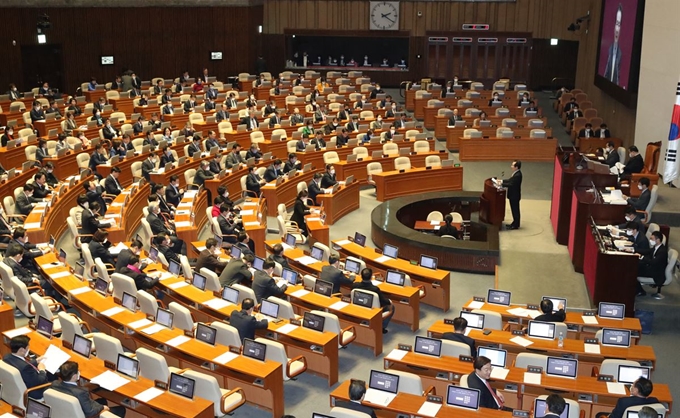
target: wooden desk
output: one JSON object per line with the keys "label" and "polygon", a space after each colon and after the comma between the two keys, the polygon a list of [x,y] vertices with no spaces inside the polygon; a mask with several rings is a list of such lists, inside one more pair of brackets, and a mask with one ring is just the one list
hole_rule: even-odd
{"label": "wooden desk", "polygon": [[[0,334],[15,328],[14,311],[13,307],[6,301],[1,301],[0,308]],[[6,354],[10,353],[10,350],[4,345],[0,345],[0,355],[4,356]]]}
{"label": "wooden desk", "polygon": [[[463,137],[465,128],[447,127],[446,134],[446,148],[449,150],[459,150],[461,146],[461,140]],[[482,132],[482,138],[471,138],[469,139],[482,140],[495,138],[497,134],[497,127],[491,127],[485,128],[479,127],[473,128]],[[513,136],[517,136],[521,139],[530,139],[530,131],[536,128],[524,128],[512,127]],[[538,128],[546,131],[546,138],[536,139],[544,141],[548,140],[552,140],[552,128]],[[509,138],[508,141],[516,141],[516,138]]]}
{"label": "wooden desk", "polygon": [[463,167],[435,167],[429,170],[424,167],[419,168],[412,168],[403,173],[396,171],[390,171],[373,174],[372,177],[376,185],[376,193],[378,201],[383,202],[397,197],[419,193],[424,193],[442,191],[462,190],[463,180]]}
{"label": "wooden desk", "polygon": [[479,217],[480,221],[494,225],[500,228],[503,222],[506,212],[505,208],[506,194],[507,192],[505,188],[498,188],[491,178],[484,180],[484,190],[480,200],[480,212]]}
{"label": "wooden desk", "polygon": [[[13,148],[8,149],[7,147],[0,147],[0,164],[7,170],[14,167],[20,170],[24,161],[26,161],[25,150],[28,145],[26,140],[23,140],[20,145]],[[18,136],[18,134],[14,136]]]}
{"label": "wooden desk", "polygon": [[598,148],[605,149],[606,145],[609,141],[613,142],[616,148],[623,146],[623,140],[620,138],[599,138],[593,137],[587,138],[583,137],[579,137],[576,141],[576,145],[581,152],[588,153],[594,153]]}
{"label": "wooden desk", "polygon": [[[431,112],[426,108],[425,125],[428,129],[433,129],[435,133],[435,137],[439,139],[445,139],[450,116],[443,115],[439,115],[438,112],[440,108],[433,108]],[[505,118],[512,118],[516,120],[518,125],[529,126],[529,119],[539,119],[543,120],[543,126],[548,126],[547,122],[547,118],[536,116],[538,117],[528,117],[523,115],[522,109],[518,109],[508,108],[510,113],[506,116],[495,116],[495,111],[489,114],[488,118],[494,126],[502,126],[502,120]],[[466,127],[472,127],[475,117],[465,115],[465,108],[458,108],[459,114],[466,123]],[[432,128],[428,123],[428,113],[430,113],[432,119]],[[455,109],[448,109],[452,111]]]}
{"label": "wooden desk", "polygon": [[58,119],[38,121],[34,122],[33,125],[38,132],[40,137],[44,137],[44,138],[48,137],[49,130],[56,129],[60,132],[62,131],[61,126],[61,122],[64,118]]}
{"label": "wooden desk", "polygon": [[413,286],[425,286],[426,290],[426,294],[422,301],[424,303],[441,309],[445,312],[449,310],[450,304],[450,272],[442,270],[433,270],[411,264],[410,262],[404,259],[391,259],[382,261],[381,256],[373,248],[363,247],[348,240],[335,240],[331,242],[334,249],[344,256],[352,256],[363,260],[367,266],[373,269],[374,273],[379,272],[384,275],[388,269],[398,270],[409,275]]}
{"label": "wooden desk", "polygon": [[262,196],[267,200],[268,205],[267,216],[275,217],[277,214],[277,205],[283,203],[288,207],[292,205],[297,197],[297,183],[302,182],[309,183],[316,172],[320,172],[322,170],[311,170],[305,173],[301,172],[296,173],[295,177],[290,179],[285,179],[281,184],[276,185],[274,181],[268,183],[261,187]]}
{"label": "wooden desk", "polygon": [[359,187],[359,181],[355,181],[348,186],[342,185],[336,193],[328,194],[323,194],[317,195],[317,202],[319,205],[323,205],[326,216],[325,221],[326,225],[332,225],[345,215],[359,208],[360,204]]}
{"label": "wooden desk", "polygon": [[519,139],[495,138],[461,138],[459,140],[459,153],[460,161],[506,161],[515,160],[549,162],[553,160],[557,146],[557,139],[533,138],[524,137]]}
{"label": "wooden desk", "polygon": [[54,169],[53,173],[57,179],[64,179],[72,175],[78,175],[79,171],[78,163],[76,158],[78,154],[73,151],[69,151],[66,155],[59,157],[55,156],[43,158],[43,165],[49,162],[53,163]]}
{"label": "wooden desk", "polygon": [[[368,184],[368,178],[367,165],[373,162],[379,162],[384,171],[394,171],[394,161],[399,155],[377,158],[372,158],[370,149],[369,156],[364,158],[360,161],[349,162],[342,160],[334,164],[337,178],[343,180],[353,174],[354,180],[363,184]],[[425,167],[425,161],[428,156],[440,156],[441,161],[449,158],[445,150],[439,151],[422,152],[408,156],[413,167]],[[396,143],[401,147],[411,147],[409,142]]]}
{"label": "wooden desk", "polygon": [[123,112],[127,115],[133,114],[134,109],[134,98],[121,98],[115,99],[109,99],[109,103],[112,105],[114,110],[119,112]]}

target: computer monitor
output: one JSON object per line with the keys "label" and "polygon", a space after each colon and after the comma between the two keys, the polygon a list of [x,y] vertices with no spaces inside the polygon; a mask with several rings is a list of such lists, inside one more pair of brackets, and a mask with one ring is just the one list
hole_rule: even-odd
{"label": "computer monitor", "polygon": [[127,356],[122,353],[119,353],[117,358],[116,371],[134,379],[137,379],[139,371],[139,360],[131,358]]}
{"label": "computer monitor", "polygon": [[630,342],[631,332],[628,330],[626,330],[603,328],[602,333],[602,337],[601,344],[605,346],[624,347],[630,347]]}
{"label": "computer monitor", "polygon": [[193,399],[195,387],[195,380],[191,378],[175,373],[171,373],[170,380],[168,387],[168,391],[175,394],[191,399]]}
{"label": "computer monitor", "polygon": [[302,323],[304,328],[308,328],[319,332],[323,332],[325,323],[325,317],[309,312],[304,312],[303,322]]}
{"label": "computer monitor", "polygon": [[312,247],[311,250],[311,257],[319,261],[321,261],[323,260],[324,252],[321,248],[316,247]]}
{"label": "computer monitor", "polygon": [[86,358],[90,357],[93,341],[81,335],[75,334],[74,339],[72,343],[72,347],[73,351],[81,355]]}
{"label": "computer monitor", "polygon": [[551,376],[562,377],[570,378],[575,379],[577,375],[578,365],[578,360],[574,359],[565,358],[557,357],[548,357],[547,362],[546,374]]}
{"label": "computer monitor", "polygon": [[421,255],[419,264],[422,267],[430,269],[435,270],[437,269],[438,259],[435,257],[433,257],[425,255]]}
{"label": "computer monitor", "polygon": [[352,303],[362,307],[371,308],[373,307],[373,294],[371,294],[357,290],[353,294],[353,298]]}
{"label": "computer monitor", "polygon": [[383,391],[395,394],[398,392],[399,380],[399,376],[392,374],[374,370],[371,370],[370,375],[369,384],[369,388],[371,389]]}
{"label": "computer monitor", "polygon": [[467,327],[475,329],[484,329],[484,324],[485,316],[482,314],[474,313],[466,311],[460,311],[460,317],[466,319],[467,323]]}
{"label": "computer monitor", "polygon": [[278,314],[280,306],[276,303],[270,301],[266,299],[262,299],[261,302],[260,313],[275,319],[278,318]]}
{"label": "computer monitor", "polygon": [[553,311],[558,311],[560,305],[562,304],[564,306],[565,312],[567,308],[567,300],[566,298],[562,298],[549,296],[544,296],[543,295],[542,300],[546,300],[546,299],[550,300],[553,304]]}
{"label": "computer monitor", "polygon": [[221,235],[215,234],[214,233],[214,238],[216,242],[215,248],[220,249],[222,246],[223,238]]}
{"label": "computer monitor", "polygon": [[206,287],[207,280],[205,276],[201,274],[195,272],[193,278],[192,282],[193,286],[203,291]]}
{"label": "computer monitor", "polygon": [[50,239],[48,244],[51,248],[52,247],[54,246],[56,241],[54,236],[52,235],[50,235]]}
{"label": "computer monitor", "polygon": [[283,268],[282,271],[282,278],[290,285],[295,285],[297,284],[298,274],[296,271],[291,270],[287,268]]}
{"label": "computer monitor", "polygon": [[487,302],[491,304],[501,305],[506,306],[510,305],[511,296],[511,292],[493,289],[489,289],[487,295]]}
{"label": "computer monitor", "polygon": [[32,398],[28,398],[26,409],[25,418],[51,418],[51,407]]}
{"label": "computer monitor", "polygon": [[[638,418],[639,416],[639,411],[628,411],[625,418]],[[664,415],[662,414],[657,413],[657,418],[664,418]]]}
{"label": "computer monitor", "polygon": [[429,338],[420,336],[415,336],[414,352],[416,353],[429,355],[438,357],[441,356],[442,341],[438,339]]}
{"label": "computer monitor", "polygon": [[318,279],[315,281],[314,292],[315,293],[316,293],[329,297],[332,295],[333,291],[333,284],[330,282]]}
{"label": "computer monitor", "polygon": [[104,279],[100,277],[98,277],[95,282],[94,289],[96,292],[102,295],[106,296],[108,292],[108,288],[109,282]]}
{"label": "computer monitor", "polygon": [[156,317],[156,323],[164,326],[168,328],[172,328],[174,316],[174,313],[169,310],[158,307]]}
{"label": "computer monitor", "polygon": [[217,329],[203,323],[198,323],[196,329],[196,335],[195,333],[196,340],[206,343],[210,345],[215,345],[217,332]]}
{"label": "computer monitor", "polygon": [[239,294],[239,290],[232,287],[224,287],[222,293],[222,299],[227,301],[233,304],[238,304]]}
{"label": "computer monitor", "polygon": [[387,270],[386,275],[386,279],[384,280],[388,283],[399,286],[404,286],[405,280],[405,275],[404,273],[393,270]]}
{"label": "computer monitor", "polygon": [[383,255],[394,259],[398,258],[398,247],[390,245],[391,244],[384,244],[383,251]]}
{"label": "computer monitor", "polygon": [[39,316],[36,325],[36,331],[41,334],[48,338],[52,338],[53,328],[53,321],[48,319],[43,316]]}
{"label": "computer monitor", "polygon": [[491,361],[492,366],[496,367],[505,368],[507,359],[507,352],[506,350],[488,347],[478,347],[478,356],[483,356],[489,358]]}
{"label": "computer monitor", "polygon": [[64,262],[66,259],[67,255],[65,251],[61,248],[60,247],[59,252],[58,259],[62,262]]}
{"label": "computer monitor", "polygon": [[178,277],[179,276],[181,271],[181,267],[180,263],[179,263],[174,260],[169,260],[168,263],[169,261],[168,271],[176,277]]}
{"label": "computer monitor", "polygon": [[335,418],[329,415],[321,414],[322,413],[313,412],[312,414],[312,418]]}
{"label": "computer monitor", "polygon": [[264,259],[256,256],[253,261],[252,266],[255,270],[262,271],[263,269]]}
{"label": "computer monitor", "polygon": [[296,239],[295,236],[289,233],[287,233],[285,237],[285,242],[288,246],[293,247],[295,247],[296,243]]}
{"label": "computer monitor", "polygon": [[529,321],[527,335],[530,337],[549,339],[555,339],[555,323],[549,322],[537,321]]}
{"label": "computer monitor", "polygon": [[253,358],[261,361],[265,360],[267,346],[265,344],[257,342],[251,339],[245,338],[243,342],[243,355],[247,357]]}
{"label": "computer monitor", "polygon": [[366,240],[366,236],[357,232],[355,232],[354,238],[354,242],[362,247],[365,246]]}
{"label": "computer monitor", "polygon": [[353,260],[349,259],[345,259],[345,270],[346,270],[353,273],[358,274],[360,273],[361,265],[358,261]]}
{"label": "computer monitor", "polygon": [[136,296],[134,296],[126,292],[124,292],[122,296],[122,300],[121,302],[123,306],[124,307],[134,313],[137,309],[137,300]]}
{"label": "computer monitor", "polygon": [[623,320],[625,313],[625,304],[621,304],[605,302],[600,302],[598,308],[598,316],[602,318],[613,319],[618,319]]}
{"label": "computer monitor", "polygon": [[650,374],[650,367],[639,366],[635,366],[619,365],[618,368],[617,382],[624,383],[633,384],[638,378],[643,377],[649,380]]}
{"label": "computer monitor", "polygon": [[[535,401],[534,412],[534,418],[544,418],[548,413],[547,403],[545,399],[538,399],[538,397]],[[569,414],[569,403],[566,403],[564,411],[560,414],[559,418],[568,418]]]}
{"label": "computer monitor", "polygon": [[480,389],[465,388],[458,386],[449,385],[447,389],[446,403],[450,406],[455,407],[477,410],[479,407]]}
{"label": "computer monitor", "polygon": [[158,255],[159,251],[156,247],[152,246],[149,251],[149,257],[147,257],[153,261],[153,262],[157,262]]}
{"label": "computer monitor", "polygon": [[239,259],[241,258],[242,254],[241,250],[237,247],[236,246],[232,246],[231,248],[230,255],[232,258]]}

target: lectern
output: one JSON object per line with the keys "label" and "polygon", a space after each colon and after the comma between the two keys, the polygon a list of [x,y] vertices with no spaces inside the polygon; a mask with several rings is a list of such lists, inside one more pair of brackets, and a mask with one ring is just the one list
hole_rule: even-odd
{"label": "lectern", "polygon": [[479,217],[480,221],[488,223],[497,226],[501,226],[505,216],[505,212],[506,190],[503,188],[497,188],[491,178],[485,180],[484,185],[484,190],[480,202],[480,212]]}

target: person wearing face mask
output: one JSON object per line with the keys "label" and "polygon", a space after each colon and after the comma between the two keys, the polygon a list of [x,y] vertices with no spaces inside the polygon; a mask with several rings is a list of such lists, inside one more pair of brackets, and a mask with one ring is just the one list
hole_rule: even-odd
{"label": "person wearing face mask", "polygon": [[612,141],[608,141],[606,145],[606,153],[607,153],[605,162],[610,168],[615,166],[619,161],[619,155],[617,151],[616,150],[615,145]]}
{"label": "person wearing face mask", "polygon": [[342,147],[346,145],[350,139],[350,136],[348,130],[344,128],[342,128],[336,137],[336,146],[338,147]]}
{"label": "person wearing face mask", "polygon": [[391,141],[393,140],[395,135],[396,135],[396,128],[393,123],[390,127],[389,131],[386,132],[384,137],[386,141]]}
{"label": "person wearing face mask", "polygon": [[106,155],[106,150],[102,144],[98,143],[95,147],[94,152],[90,155],[89,166],[90,170],[94,173],[97,173],[97,166],[108,163],[108,158]]}
{"label": "person wearing face mask", "polygon": [[200,155],[202,152],[201,141],[201,137],[197,135],[195,135],[194,134],[192,143],[188,146],[187,150],[189,155],[189,157],[193,157],[195,153],[196,154]]}
{"label": "person wearing face mask", "polygon": [[348,121],[351,115],[351,110],[348,104],[345,104],[343,108],[339,111],[337,115],[337,119],[341,121]]}
{"label": "person wearing face mask", "polygon": [[231,169],[238,166],[246,164],[246,160],[240,155],[241,148],[240,144],[234,143],[230,152],[227,156],[225,163],[227,169]]}
{"label": "person wearing face mask", "polygon": [[4,215],[4,210],[0,206],[0,243],[7,244],[10,242],[13,230],[13,226],[9,223],[7,219]]}
{"label": "person wearing face mask", "polygon": [[169,225],[161,216],[160,206],[155,202],[148,205],[149,214],[146,218],[154,235],[158,235],[160,233],[166,234],[169,238],[172,244],[172,250],[176,253],[183,253],[184,241],[177,237],[174,229],[170,229]]}
{"label": "person wearing face mask", "polygon": [[34,186],[28,183],[24,185],[24,189],[22,193],[19,193],[15,203],[15,208],[18,214],[23,215],[29,215],[35,204],[41,200],[33,197]]}
{"label": "person wearing face mask", "polygon": [[315,137],[310,143],[310,144],[315,145],[315,148],[317,151],[323,148],[326,148],[326,143],[323,137],[323,135],[322,131],[318,130]]}
{"label": "person wearing face mask", "polygon": [[[119,273],[121,272],[122,268],[130,264],[130,258],[134,255],[140,257],[143,247],[142,242],[138,240],[134,240],[130,243],[130,247],[125,249],[121,250],[117,258],[115,265],[115,271]],[[142,270],[146,269],[146,265],[142,264],[141,269]]]}
{"label": "person wearing face mask", "polygon": [[371,91],[370,98],[371,99],[376,99],[378,94],[382,94],[386,93],[382,90],[380,85],[378,84],[376,84],[375,88]]}
{"label": "person wearing face mask", "polygon": [[249,149],[246,154],[246,159],[255,158],[255,161],[258,162],[262,159],[263,155],[261,151],[260,152],[259,147],[257,143],[252,143]]}
{"label": "person wearing face mask", "polygon": [[[649,277],[653,278],[655,285],[659,286],[659,292],[661,286],[665,281],[666,277],[665,272],[668,262],[668,249],[663,243],[663,234],[659,231],[653,231],[649,239],[649,244],[650,248],[646,249],[640,249],[636,252],[642,257],[639,262],[638,272],[637,277]],[[646,293],[639,282],[637,282],[637,296],[644,296]]]}
{"label": "person wearing face mask", "polygon": [[220,275],[228,263],[219,259],[218,254],[220,254],[220,250],[217,246],[217,241],[213,238],[208,238],[205,244],[206,248],[200,252],[194,269],[197,271],[204,267]]}
{"label": "person wearing face mask", "polygon": [[383,127],[382,116],[378,115],[376,120],[371,123],[371,129],[376,130],[382,130]]}
{"label": "person wearing face mask", "polygon": [[223,203],[231,207],[232,207],[234,212],[240,212],[240,207],[236,206],[234,206],[234,202],[229,198],[230,194],[228,189],[227,189],[226,185],[220,185],[217,189],[217,191],[218,197],[222,197]]}
{"label": "person wearing face mask", "polygon": [[214,178],[214,174],[210,169],[210,161],[202,161],[201,164],[200,169],[196,171],[194,178],[194,184],[200,187],[200,186],[204,185],[205,181]]}
{"label": "person wearing face mask", "polygon": [[488,102],[488,106],[491,107],[492,107],[494,103],[500,103],[501,101],[499,95],[499,93],[495,92],[494,92],[492,97]]}
{"label": "person wearing face mask", "polygon": [[311,214],[311,209],[306,204],[307,199],[308,195],[308,191],[302,189],[298,194],[294,204],[294,210],[291,216],[290,220],[296,223],[302,235],[307,236],[308,232],[305,220],[305,215]]}
{"label": "person wearing face mask", "polygon": [[180,188],[179,183],[179,177],[176,175],[172,175],[169,180],[169,185],[166,189],[165,194],[167,202],[175,207],[177,207],[180,203],[184,193],[184,189]]}
{"label": "person wearing face mask", "polygon": [[167,145],[165,145],[161,150],[160,167],[164,167],[168,164],[172,164],[176,162],[174,155],[172,152],[171,148]]}
{"label": "person wearing face mask", "polygon": [[11,126],[6,129],[4,133],[0,139],[0,142],[2,147],[6,147],[8,142],[14,140],[14,130]]}
{"label": "person wearing face mask", "polygon": [[216,175],[220,173],[222,170],[221,162],[221,158],[222,158],[220,154],[214,154],[213,158],[210,162],[209,165],[209,169],[212,173]]}
{"label": "person wearing face mask", "polygon": [[239,224],[235,222],[232,216],[231,209],[229,205],[223,203],[219,209],[219,215],[217,218],[218,224],[220,228],[220,231],[223,237],[223,241],[232,244],[236,244],[238,240],[237,239],[239,232]]}
{"label": "person wearing face mask", "polygon": [[142,176],[147,180],[145,181],[150,182],[150,173],[156,170],[156,164],[157,160],[155,152],[151,152],[148,158],[143,162],[141,167],[142,171]]}
{"label": "person wearing face mask", "polygon": [[205,146],[206,152],[210,152],[212,148],[217,147],[219,150],[220,146],[219,142],[217,139],[216,132],[213,130],[209,130],[208,133],[208,138],[206,139]]}
{"label": "person wearing face mask", "polygon": [[289,118],[291,126],[294,126],[299,125],[304,123],[304,119],[303,115],[301,115],[298,108],[294,108],[293,113]]}
{"label": "person wearing face mask", "polygon": [[257,100],[254,94],[251,94],[246,101],[246,107],[250,108],[252,107],[256,107],[257,105]]}
{"label": "person wearing face mask", "polygon": [[324,126],[324,134],[329,135],[335,132],[338,127],[339,127],[338,118],[334,117],[328,124]]}
{"label": "person wearing face mask", "polygon": [[[10,353],[6,354],[2,359],[6,364],[15,368],[19,371],[22,380],[27,388],[32,388],[47,384],[56,379],[56,376],[46,371],[46,367],[43,361],[43,357],[38,357],[34,359],[28,356],[30,352],[29,347],[30,338],[25,335],[19,335],[12,338],[9,343]],[[47,387],[29,391],[27,395],[35,399],[43,398],[43,394]]]}
{"label": "person wearing face mask", "polygon": [[162,233],[157,234],[154,240],[154,242],[158,250],[165,258],[167,262],[174,261],[179,264],[181,261],[177,253],[173,250],[171,238],[167,234],[160,232]]}
{"label": "person wearing face mask", "polygon": [[327,119],[327,115],[326,112],[325,107],[323,104],[319,104],[316,109],[314,113],[314,121],[317,123],[325,123]]}
{"label": "person wearing face mask", "polygon": [[302,165],[300,161],[297,158],[295,153],[289,153],[288,158],[288,159],[285,164],[283,170],[284,173],[287,173],[294,169],[300,169],[301,165]]}
{"label": "person wearing face mask", "polygon": [[94,109],[93,111],[93,115],[91,119],[92,121],[96,122],[97,126],[102,126],[104,123],[104,121],[101,115],[101,111],[98,109]]}
{"label": "person wearing face mask", "polygon": [[326,167],[326,171],[323,175],[321,182],[321,188],[326,189],[331,188],[337,184],[337,181],[335,175],[335,170],[332,164],[328,164]]}
{"label": "person wearing face mask", "polygon": [[625,222],[616,226],[617,230],[625,230],[626,226],[628,222],[634,222],[638,223],[640,231],[644,234],[646,233],[646,229],[642,220],[641,214],[637,212],[635,208],[631,206],[627,206],[624,212]]}
{"label": "person wearing face mask", "polygon": [[151,192],[149,200],[152,201],[151,197],[155,197],[154,201],[156,201],[161,209],[161,212],[166,215],[170,218],[174,218],[174,212],[173,208],[168,203],[165,198],[165,186],[160,183],[156,183],[151,186]]}
{"label": "person wearing face mask", "polygon": [[121,273],[133,279],[135,283],[137,290],[150,290],[156,286],[159,280],[158,278],[154,278],[147,275],[141,270],[141,263],[139,257],[135,255],[132,255],[129,260],[129,264],[121,269]]}
{"label": "person wearing face mask", "polygon": [[392,102],[390,107],[388,107],[385,114],[385,118],[395,118],[396,116],[397,110],[397,106],[395,102]]}
{"label": "person wearing face mask", "polygon": [[78,363],[73,361],[67,361],[59,368],[61,380],[53,381],[51,385],[51,389],[74,397],[78,400],[81,409],[85,416],[98,416],[103,412],[107,411],[116,416],[120,417],[124,417],[126,411],[124,406],[118,406],[109,408],[105,399],[99,397],[96,401],[91,398],[89,389],[79,385],[80,375]]}
{"label": "person wearing face mask", "polygon": [[270,182],[275,180],[279,177],[283,176],[282,163],[281,159],[276,159],[273,164],[266,169],[264,173],[264,178],[266,182]]}
{"label": "person wearing face mask", "polygon": [[316,198],[318,194],[323,194],[324,192],[321,187],[322,178],[324,175],[320,173],[315,173],[312,180],[308,185],[308,191],[309,195],[308,198],[312,200],[315,207],[317,204]]}
{"label": "person wearing face mask", "polygon": [[7,93],[9,96],[9,100],[12,101],[16,101],[20,99],[21,95],[16,86],[14,83],[10,83],[9,86],[9,90]]}
{"label": "person wearing face mask", "polygon": [[647,207],[651,199],[651,191],[649,190],[650,182],[649,178],[644,177],[639,180],[639,182],[637,186],[640,191],[639,198],[625,197],[629,205],[630,205],[637,210],[646,210]]}
{"label": "person wearing face mask", "polygon": [[108,240],[108,232],[104,230],[97,230],[91,240],[88,244],[93,259],[100,258],[104,263],[113,265],[116,263],[114,257],[109,251],[111,244]]}
{"label": "person wearing face mask", "polygon": [[81,218],[82,222],[80,231],[81,237],[81,243],[89,243],[91,240],[93,235],[100,229],[104,229],[110,227],[110,223],[100,223],[98,220],[100,206],[98,202],[86,202],[87,206],[82,212]]}
{"label": "person wearing face mask", "polygon": [[36,263],[35,258],[41,256],[45,253],[36,246],[36,245],[29,242],[26,233],[26,231],[21,225],[13,231],[12,236],[13,238],[11,242],[19,245],[25,250],[20,264],[32,273],[32,274],[39,275],[39,271]]}
{"label": "person wearing face mask", "polygon": [[649,249],[649,242],[645,235],[640,232],[638,223],[634,222],[628,222],[626,225],[626,235],[625,239],[633,243],[632,247],[625,247],[624,251],[639,253],[641,250],[645,250]]}

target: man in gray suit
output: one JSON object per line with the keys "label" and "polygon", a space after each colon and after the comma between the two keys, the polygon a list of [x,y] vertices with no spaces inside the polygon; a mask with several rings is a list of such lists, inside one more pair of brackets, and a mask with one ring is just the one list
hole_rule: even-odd
{"label": "man in gray suit", "polygon": [[606,79],[618,85],[619,85],[619,81],[621,58],[621,50],[619,46],[619,41],[622,18],[622,5],[619,3],[616,15],[616,19],[614,29],[614,42],[609,47],[607,60],[604,75]]}
{"label": "man in gray suit", "polygon": [[75,397],[78,401],[84,414],[86,417],[97,416],[105,411],[109,411],[113,414],[119,417],[124,417],[126,412],[125,407],[120,406],[109,408],[106,404],[106,400],[102,398],[98,398],[96,402],[91,398],[89,389],[79,386],[80,374],[77,362],[71,361],[66,361],[60,368],[61,380],[52,382],[51,389]]}

